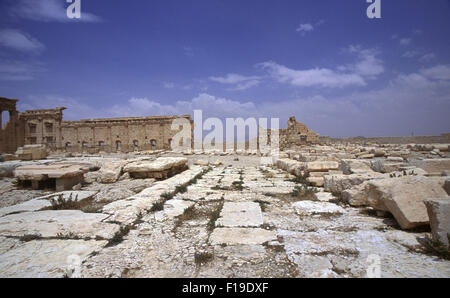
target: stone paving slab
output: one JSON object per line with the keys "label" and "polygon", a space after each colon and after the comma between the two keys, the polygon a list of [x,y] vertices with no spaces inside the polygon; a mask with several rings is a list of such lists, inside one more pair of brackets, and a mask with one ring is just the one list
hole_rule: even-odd
{"label": "stone paving slab", "polygon": [[14,248],[0,255],[0,278],[61,278],[74,269],[78,263],[80,266],[82,262],[92,253],[99,250],[106,245],[107,241],[98,241],[92,240],[88,241],[80,240],[40,240],[38,241],[32,241],[21,244]]}
{"label": "stone paving slab", "polygon": [[212,245],[217,245],[224,244],[228,245],[251,244],[260,244],[277,239],[276,235],[274,231],[265,230],[260,228],[216,228],[211,235],[209,240]]}
{"label": "stone paving slab", "polygon": [[216,222],[216,227],[257,227],[263,225],[263,218],[260,206],[258,203],[252,202],[225,202],[223,208],[221,212],[221,216]]}
{"label": "stone paving slab", "polygon": [[119,225],[101,222],[110,215],[95,213],[84,213],[78,210],[60,210],[56,211],[52,210],[50,211],[27,212],[16,214],[8,215],[0,218],[0,236],[6,236],[21,237],[25,235],[39,235],[43,238],[65,237],[74,238],[74,237],[96,239],[94,238],[107,239],[111,239],[119,229]]}

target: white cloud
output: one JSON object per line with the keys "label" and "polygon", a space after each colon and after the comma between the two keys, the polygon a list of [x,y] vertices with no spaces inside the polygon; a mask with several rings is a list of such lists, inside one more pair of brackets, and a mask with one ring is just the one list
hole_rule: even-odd
{"label": "white cloud", "polygon": [[0,45],[4,47],[26,53],[34,54],[38,54],[42,52],[45,48],[45,47],[41,42],[25,33],[15,29],[4,29],[0,31]]}
{"label": "white cloud", "polygon": [[350,86],[366,86],[366,79],[374,79],[378,75],[384,72],[383,62],[377,57],[379,53],[376,49],[364,49],[359,46],[350,46],[345,51],[357,56],[356,61],[352,64],[340,66],[335,70],[328,68],[318,68],[299,70],[292,69],[272,61],[261,63],[257,65],[263,69],[267,70],[271,76],[279,82],[284,83],[288,83],[294,86],[303,87],[315,87],[338,88],[342,88]]}
{"label": "white cloud", "polygon": [[348,66],[348,68],[357,74],[364,76],[370,76],[372,77],[380,74],[384,72],[384,68],[383,63],[377,56],[379,54],[377,50],[373,49],[363,49],[359,46],[349,46],[349,53],[356,53],[358,56],[358,61],[353,65]]}
{"label": "white cloud", "polygon": [[211,117],[225,118],[272,117],[279,117],[281,127],[286,127],[286,122],[290,116],[296,116],[297,120],[304,123],[309,127],[322,135],[339,136],[400,136],[409,135],[413,132],[417,135],[428,135],[448,132],[450,121],[448,114],[450,107],[450,66],[440,65],[415,73],[400,74],[383,87],[367,91],[350,93],[343,95],[320,95],[262,102],[258,101],[250,101],[242,102],[205,93],[201,93],[196,97],[167,104],[146,98],[132,98],[122,103],[105,110],[95,109],[74,99],[54,96],[35,96],[28,98],[28,102],[19,101],[19,109],[64,106],[68,108],[64,113],[65,119],[74,120],[85,118],[163,115],[174,115],[193,114],[193,110],[198,109],[202,110],[204,118]]}
{"label": "white cloud", "polygon": [[424,55],[418,60],[421,62],[428,62],[434,60],[436,57],[437,56],[433,53],[428,53]]}
{"label": "white cloud", "polygon": [[310,32],[314,30],[314,26],[313,25],[309,23],[304,23],[306,24],[300,24],[298,28],[297,27],[296,31],[302,33],[300,34],[304,35],[308,32]]}
{"label": "white cloud", "polygon": [[62,0],[16,0],[10,9],[10,14],[20,18],[27,19],[35,21],[54,22],[67,22],[71,21],[90,22],[101,22],[102,20],[100,17],[82,10],[81,13],[81,19],[68,19],[66,12],[66,1]]}
{"label": "white cloud", "polygon": [[260,63],[259,66],[268,71],[273,78],[283,83],[288,83],[295,86],[304,87],[311,87],[315,86],[333,88],[341,88],[349,86],[362,86],[367,85],[361,76],[357,74],[338,72],[325,68],[318,68],[303,70],[295,70],[271,61],[268,62]]}
{"label": "white cloud", "polygon": [[309,32],[313,31],[318,27],[324,24],[325,22],[324,20],[320,20],[314,24],[308,23],[301,24],[297,27],[296,32],[300,32],[301,35],[304,36]]}
{"label": "white cloud", "polygon": [[431,79],[438,80],[450,80],[450,65],[438,65],[433,67],[421,70],[420,73],[426,76]]}
{"label": "white cloud", "polygon": [[223,77],[217,77],[213,76],[208,78],[212,81],[223,84],[231,85],[235,86],[229,89],[230,90],[237,91],[249,89],[250,88],[259,85],[261,78],[257,76],[245,76],[237,74],[231,73]]}
{"label": "white cloud", "polygon": [[401,56],[404,58],[414,58],[420,55],[420,52],[415,50],[410,50],[412,51],[407,51]]}
{"label": "white cloud", "polygon": [[175,86],[176,85],[172,82],[164,82],[163,84],[164,88],[169,89],[173,89]]}
{"label": "white cloud", "polygon": [[410,38],[403,38],[401,39],[400,39],[399,43],[401,44],[399,45],[405,46],[409,45],[411,43],[412,39]]}

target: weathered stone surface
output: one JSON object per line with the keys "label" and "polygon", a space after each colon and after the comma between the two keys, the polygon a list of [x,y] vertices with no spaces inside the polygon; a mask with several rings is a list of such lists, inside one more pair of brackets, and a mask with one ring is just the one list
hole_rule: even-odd
{"label": "weathered stone surface", "polygon": [[302,216],[321,215],[339,215],[345,213],[345,210],[341,207],[333,203],[324,202],[304,201],[292,202],[292,206],[295,210],[297,214]]}
{"label": "weathered stone surface", "polygon": [[170,218],[173,218],[183,214],[186,209],[194,205],[194,202],[182,200],[178,200],[174,199],[166,202],[164,206],[164,210],[162,212],[167,216]]}
{"label": "weathered stone surface", "polygon": [[417,237],[415,234],[406,232],[405,231],[395,230],[391,230],[393,231],[388,231],[386,237],[387,240],[392,241],[401,245],[413,251],[421,252],[423,250],[423,246],[421,244],[417,239]]}
{"label": "weathered stone surface", "polygon": [[426,208],[423,202],[424,199],[432,197],[445,197],[446,193],[438,182],[430,178],[418,176],[393,178],[370,181],[368,184],[368,202],[371,207],[379,210],[388,211],[392,214],[403,229],[410,229],[418,226],[427,225],[429,220]]}
{"label": "weathered stone surface", "polygon": [[19,204],[3,208],[0,209],[0,217],[10,214],[15,213],[27,212],[32,211],[37,211],[51,206],[51,205],[50,201],[46,200],[35,199]]}
{"label": "weathered stone surface", "polygon": [[209,165],[209,161],[207,160],[197,160],[193,163],[196,165],[203,166],[207,166]]}
{"label": "weathered stone surface", "polygon": [[315,194],[315,195],[318,201],[324,202],[328,202],[335,199],[337,198],[331,193],[327,192],[319,192]]}
{"label": "weathered stone surface", "polygon": [[44,238],[65,237],[73,238],[77,237],[82,238],[90,238],[111,239],[118,230],[119,226],[115,224],[104,223],[103,221],[109,216],[105,214],[86,213],[76,210],[61,210],[59,211],[48,211],[26,212],[18,214],[7,215],[0,218],[0,236],[7,236],[21,237],[25,235],[39,235]]}
{"label": "weathered stone surface", "polygon": [[373,179],[380,179],[388,177],[388,175],[374,172],[369,172],[367,173],[356,174],[346,175],[341,175],[339,174],[335,175],[333,174],[324,176],[324,187],[325,191],[330,192],[334,192],[339,193],[347,189],[350,189],[352,186],[361,184],[365,181]]}
{"label": "weathered stone surface", "polygon": [[216,222],[216,227],[257,227],[263,225],[263,218],[260,206],[258,203],[252,202],[225,202],[223,208],[221,212],[221,216]]}
{"label": "weathered stone surface", "polygon": [[275,232],[258,228],[216,228],[212,233],[209,240],[212,245],[217,245],[224,244],[228,245],[249,244],[262,244],[266,242],[276,240],[276,236]]}
{"label": "weathered stone surface", "polygon": [[307,180],[312,186],[318,187],[322,187],[324,184],[324,178],[322,177],[308,177]]}
{"label": "weathered stone surface", "polygon": [[431,198],[425,199],[424,203],[425,203],[430,221],[431,230],[432,230],[433,239],[438,242],[443,244],[449,248],[450,234],[450,197],[446,197],[442,198],[437,198],[435,199]]}
{"label": "weathered stone surface", "polygon": [[92,253],[101,249],[108,241],[98,241],[92,240],[88,241],[80,240],[43,240],[41,241],[32,241],[21,244],[0,255],[0,278],[61,278],[67,275],[76,274],[75,267],[80,264]]}
{"label": "weathered stone surface", "polygon": [[136,193],[131,190],[127,188],[123,187],[114,187],[112,188],[106,188],[102,190],[95,195],[95,201],[100,203],[111,202],[112,202],[125,199],[125,198],[133,196]]}
{"label": "weathered stone surface", "polygon": [[332,170],[337,170],[339,167],[339,163],[334,161],[315,161],[313,162],[307,162],[306,165],[306,170],[310,172],[326,172]]}
{"label": "weathered stone surface", "polygon": [[123,168],[124,172],[130,173],[131,177],[136,178],[157,178],[159,179],[168,177],[178,173],[186,169],[188,161],[187,158],[175,157],[168,157],[166,158],[159,158],[153,161],[140,161],[132,162],[128,164]]}
{"label": "weathered stone surface", "polygon": [[401,162],[394,162],[383,160],[377,160],[372,162],[372,167],[376,172],[385,173],[389,173],[393,172],[398,171],[403,167],[405,166],[405,163]]}
{"label": "weathered stone surface", "polygon": [[444,188],[449,196],[450,194],[450,179],[446,179],[444,186]]}
{"label": "weathered stone surface", "polygon": [[414,162],[413,165],[414,165],[423,169],[427,172],[430,173],[441,173],[446,170],[450,170],[450,158],[440,158],[436,159],[426,159]]}
{"label": "weathered stone surface", "polygon": [[54,164],[52,165],[37,165],[21,166],[15,169],[14,173],[15,177],[21,180],[37,180],[56,179],[74,177],[82,175],[89,170],[84,165],[66,164]]}
{"label": "weathered stone surface", "polygon": [[23,147],[19,147],[16,152],[16,154],[20,160],[36,160],[45,159],[47,156],[47,151],[45,145],[41,145],[37,144],[35,145],[26,145]]}
{"label": "weathered stone surface", "polygon": [[100,170],[97,173],[97,181],[101,183],[113,183],[117,181],[121,175],[124,166],[127,162],[123,161],[111,160],[110,161],[103,163]]}
{"label": "weathered stone surface", "polygon": [[342,163],[342,168],[343,174],[347,174],[345,175],[360,173],[373,172],[369,161],[356,159],[343,159],[341,165]]}

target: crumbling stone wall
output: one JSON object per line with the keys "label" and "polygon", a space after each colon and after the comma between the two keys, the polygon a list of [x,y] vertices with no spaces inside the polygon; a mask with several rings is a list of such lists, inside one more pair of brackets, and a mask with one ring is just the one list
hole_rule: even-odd
{"label": "crumbling stone wall", "polygon": [[29,110],[19,114],[19,119],[23,122],[24,140],[24,145],[45,144],[50,150],[55,150],[61,147],[61,125],[64,107],[61,107],[53,109]]}
{"label": "crumbling stone wall", "polygon": [[[320,136],[316,133],[308,128],[305,124],[297,122],[295,117],[290,117],[287,128],[279,130],[279,138],[280,150],[285,150],[297,146],[312,144],[316,144],[320,143]],[[268,140],[270,140],[272,131],[269,129],[267,130]]]}
{"label": "crumbling stone wall", "polygon": [[[101,119],[73,121],[63,121],[61,127],[63,149],[72,152],[84,152],[93,153],[101,151],[108,152],[121,152],[142,151],[170,149],[172,138],[181,130],[171,130],[172,121],[180,117],[179,116],[156,116],[154,117],[144,117]],[[193,134],[193,121],[189,115],[184,115],[180,118],[186,118],[191,124],[191,137]],[[190,148],[192,148],[193,137],[186,141]]]}
{"label": "crumbling stone wall", "polygon": [[186,118],[191,124],[191,137],[184,141],[191,149],[193,145],[193,121],[189,115],[177,116],[166,116],[144,117],[100,119],[73,121],[63,121],[63,111],[67,108],[61,107],[53,109],[28,110],[19,114],[16,109],[17,99],[0,98],[0,115],[3,110],[10,113],[9,121],[0,131],[0,152],[13,153],[20,147],[27,145],[44,144],[51,150],[65,150],[71,152],[77,152],[96,153],[100,151],[109,152],[123,152],[170,149],[172,139],[181,130],[171,130],[172,121],[179,118]]}

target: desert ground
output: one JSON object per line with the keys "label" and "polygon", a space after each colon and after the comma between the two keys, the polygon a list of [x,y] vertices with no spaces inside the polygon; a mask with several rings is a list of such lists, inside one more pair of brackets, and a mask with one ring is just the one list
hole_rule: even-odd
{"label": "desert ground", "polygon": [[[41,160],[0,162],[0,277],[189,277],[371,277],[372,266],[378,266],[380,277],[450,277],[450,261],[448,252],[450,172],[449,144],[410,145],[382,144],[329,144],[305,146],[282,152],[276,156],[262,156],[254,152],[195,152],[182,154],[168,151],[115,154],[101,153],[97,155],[53,153]],[[33,187],[29,183],[44,167],[57,165],[69,168],[76,166],[82,170],[82,181],[67,190],[56,191],[52,182]]]}

